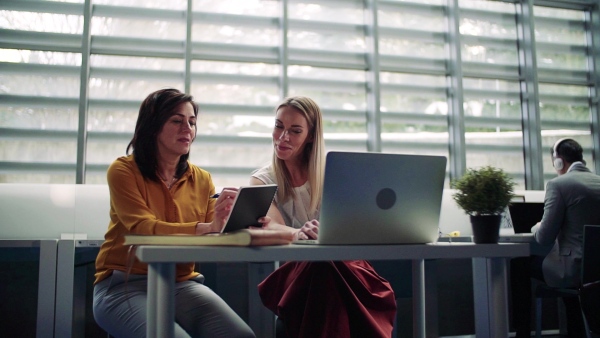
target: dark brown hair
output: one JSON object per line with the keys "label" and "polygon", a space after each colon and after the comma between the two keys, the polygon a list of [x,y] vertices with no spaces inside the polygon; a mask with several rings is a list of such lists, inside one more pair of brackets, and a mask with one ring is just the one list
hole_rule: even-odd
{"label": "dark brown hair", "polygon": [[[580,161],[584,164],[587,164],[583,159],[583,150],[580,144],[576,141],[572,139],[568,138],[564,138],[557,141],[553,148],[551,150],[552,155],[556,157],[557,156],[563,158],[563,160],[569,163]],[[556,151],[556,153],[553,152]]]}
{"label": "dark brown hair", "polygon": [[[147,96],[141,104],[133,138],[127,146],[126,151],[127,155],[132,148],[135,161],[144,177],[155,181],[159,180],[156,172],[158,168],[157,159],[157,139],[158,135],[169,118],[175,114],[176,110],[180,105],[188,102],[192,104],[195,116],[198,116],[198,106],[193,100],[192,96],[181,92],[176,89],[170,88],[156,91]],[[187,161],[189,157],[189,153],[181,156],[177,167],[176,176],[179,177],[187,170]]]}

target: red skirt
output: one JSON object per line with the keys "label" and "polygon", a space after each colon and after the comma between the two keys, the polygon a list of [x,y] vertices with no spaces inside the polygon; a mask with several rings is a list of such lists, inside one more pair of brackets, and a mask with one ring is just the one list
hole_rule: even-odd
{"label": "red skirt", "polygon": [[289,338],[310,337],[391,337],[396,310],[396,305],[394,293],[390,285],[385,279],[378,275],[368,261],[354,261],[300,262],[287,262],[274,272],[258,285],[258,290],[264,305],[276,314],[285,324],[286,331]]}

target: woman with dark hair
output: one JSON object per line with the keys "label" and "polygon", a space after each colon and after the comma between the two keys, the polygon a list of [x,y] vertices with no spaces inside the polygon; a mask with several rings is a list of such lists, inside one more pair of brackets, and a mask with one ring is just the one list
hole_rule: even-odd
{"label": "woman with dark hair", "polygon": [[[110,194],[110,220],[104,241],[97,256],[93,306],[94,316],[98,324],[111,335],[117,337],[146,337],[147,264],[140,262],[124,243],[124,236],[128,234],[202,234],[221,231],[230,212],[237,188],[225,188],[217,199],[210,198],[216,191],[209,173],[188,161],[190,147],[196,136],[196,126],[198,107],[191,96],[174,89],[163,89],[150,94],[141,104],[133,138],[126,149],[127,156],[117,158],[108,169],[107,178]],[[204,277],[194,270],[194,263],[176,265],[175,312],[175,337],[254,337],[252,330],[220,297],[203,284]]]}

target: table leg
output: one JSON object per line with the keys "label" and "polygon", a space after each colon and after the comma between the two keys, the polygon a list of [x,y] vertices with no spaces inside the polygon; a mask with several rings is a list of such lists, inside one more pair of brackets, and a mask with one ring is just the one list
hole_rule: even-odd
{"label": "table leg", "polygon": [[263,306],[259,295],[257,285],[261,282],[278,267],[278,262],[259,263],[248,263],[248,306],[248,323],[258,338],[272,338],[276,337],[275,326],[275,314],[264,306]]}
{"label": "table leg", "polygon": [[473,278],[474,296],[476,336],[480,337],[501,338],[508,337],[508,317],[507,266],[505,258],[473,258]]}
{"label": "table leg", "polygon": [[416,259],[412,261],[412,267],[413,309],[413,336],[416,337],[424,338],[426,333],[425,312],[425,263],[424,259]]}
{"label": "table leg", "polygon": [[40,240],[38,290],[38,302],[37,313],[36,338],[54,337],[54,323],[56,298],[55,290],[56,290],[57,256],[57,240]]}
{"label": "table leg", "polygon": [[60,282],[57,283],[56,288],[55,320],[54,337],[71,337],[74,335],[73,328],[73,308],[74,296],[75,264],[75,241],[72,239],[58,240],[57,255],[56,273],[60,278]]}
{"label": "table leg", "polygon": [[170,338],[174,337],[175,303],[174,295],[175,273],[175,263],[150,263],[148,271],[148,288],[147,311],[147,337],[151,338],[155,337],[166,338]]}

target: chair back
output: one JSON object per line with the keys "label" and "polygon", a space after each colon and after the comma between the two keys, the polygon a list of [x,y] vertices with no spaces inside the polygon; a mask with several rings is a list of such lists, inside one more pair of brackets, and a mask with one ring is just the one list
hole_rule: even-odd
{"label": "chair back", "polygon": [[586,323],[587,329],[595,335],[600,335],[600,306],[597,305],[600,304],[600,225],[585,225],[584,228],[582,267],[582,285],[579,296],[581,307]]}
{"label": "chair back", "polygon": [[600,280],[600,225],[585,225],[584,227],[582,265],[582,280],[581,278],[582,285]]}

